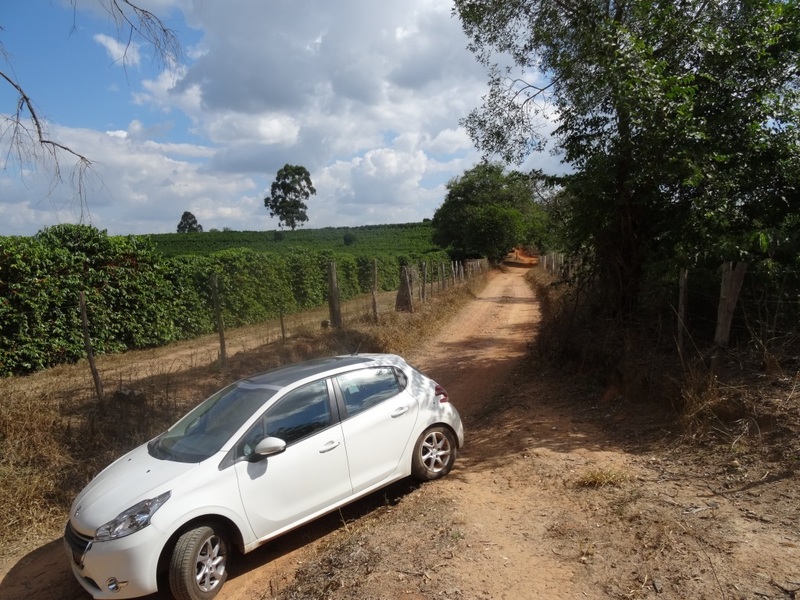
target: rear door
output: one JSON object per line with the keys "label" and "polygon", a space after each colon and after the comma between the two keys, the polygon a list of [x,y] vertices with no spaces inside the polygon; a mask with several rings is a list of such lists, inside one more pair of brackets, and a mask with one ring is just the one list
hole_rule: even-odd
{"label": "rear door", "polygon": [[344,411],[342,425],[354,494],[392,478],[397,471],[401,457],[409,443],[414,443],[411,437],[419,410],[418,403],[405,389],[407,381],[391,367],[363,368],[334,377]]}

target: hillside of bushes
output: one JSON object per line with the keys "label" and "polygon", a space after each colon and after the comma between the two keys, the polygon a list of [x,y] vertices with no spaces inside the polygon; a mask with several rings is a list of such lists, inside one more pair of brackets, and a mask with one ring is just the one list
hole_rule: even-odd
{"label": "hillside of bushes", "polygon": [[[379,289],[392,290],[399,286],[401,266],[427,261],[436,264],[450,261],[446,253],[423,241],[428,225],[371,227],[370,236],[360,233],[345,247],[343,232],[337,231],[338,246],[333,244],[328,229],[319,234],[287,235],[277,242],[273,233],[231,232],[152,236],[112,236],[89,225],[60,225],[41,230],[35,237],[0,237],[0,376],[26,373],[77,360],[85,355],[79,304],[79,292],[85,293],[91,341],[97,354],[157,346],[215,331],[215,321],[210,280],[216,274],[219,301],[226,328],[255,323],[324,304],[328,294],[327,272],[330,261],[335,262],[342,301],[372,290],[373,264],[377,260]],[[392,242],[381,250],[378,243],[367,243],[370,238]],[[345,251],[351,246],[360,248],[359,253]],[[273,240],[259,245],[255,239]],[[280,247],[280,251],[270,250],[270,244]]]}

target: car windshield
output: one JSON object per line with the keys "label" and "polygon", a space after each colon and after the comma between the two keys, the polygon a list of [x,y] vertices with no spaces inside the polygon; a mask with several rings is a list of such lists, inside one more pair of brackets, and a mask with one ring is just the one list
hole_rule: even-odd
{"label": "car windshield", "polygon": [[150,442],[148,446],[149,452],[155,458],[180,462],[200,462],[215,454],[242,426],[248,419],[274,395],[275,390],[261,387],[250,387],[234,384],[221,390],[200,404],[159,437]]}

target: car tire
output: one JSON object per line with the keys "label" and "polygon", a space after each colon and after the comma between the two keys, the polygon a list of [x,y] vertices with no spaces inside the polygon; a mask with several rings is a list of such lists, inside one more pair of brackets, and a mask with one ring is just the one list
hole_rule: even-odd
{"label": "car tire", "polygon": [[457,447],[455,437],[449,428],[441,426],[435,426],[428,429],[420,436],[415,445],[411,468],[412,476],[419,480],[426,481],[438,479],[448,474],[452,468],[456,459]]}
{"label": "car tire", "polygon": [[169,583],[172,594],[176,600],[210,600],[217,595],[227,578],[228,572],[229,545],[227,536],[222,529],[209,526],[201,526],[187,531],[181,535],[174,547],[169,567]]}

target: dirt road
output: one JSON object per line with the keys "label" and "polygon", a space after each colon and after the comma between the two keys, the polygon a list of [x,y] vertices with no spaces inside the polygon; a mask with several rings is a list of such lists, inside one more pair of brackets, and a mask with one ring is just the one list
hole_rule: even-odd
{"label": "dirt road", "polygon": [[[655,411],[638,418],[595,399],[596,391],[538,370],[527,353],[527,345],[535,333],[539,310],[521,267],[494,274],[483,292],[434,339],[409,359],[444,385],[464,418],[468,441],[453,472],[443,480],[415,487],[404,481],[247,555],[235,566],[219,600],[269,600],[273,598],[388,599],[458,598],[462,600],[516,598],[556,600],[582,598],[793,598],[789,591],[800,586],[800,494],[795,473],[764,473],[760,464],[732,463],[729,457],[697,460],[661,443],[662,416]],[[59,540],[54,540],[4,568],[0,600],[87,600],[73,580]],[[297,587],[302,578],[326,580],[324,588]]]}
{"label": "dirt road", "polygon": [[[523,281],[524,271],[515,268],[494,278],[484,291],[415,361],[447,387],[463,415],[469,439],[456,469],[444,480],[420,487],[377,516],[362,517],[362,529],[331,535],[339,538],[301,576],[310,580],[318,572],[340,581],[322,594],[307,586],[280,598],[326,597],[332,599],[410,598],[575,600],[639,598],[747,600],[796,598],[800,590],[800,490],[798,472],[771,458],[766,430],[754,439],[756,452],[736,438],[721,444],[683,444],[680,437],[667,433],[676,420],[669,408],[639,397],[636,405],[622,398],[604,399],[599,388],[540,369],[525,349],[538,321],[536,304]],[[369,564],[341,564],[330,557],[370,556]],[[790,381],[774,386],[792,398],[794,387]]]}

